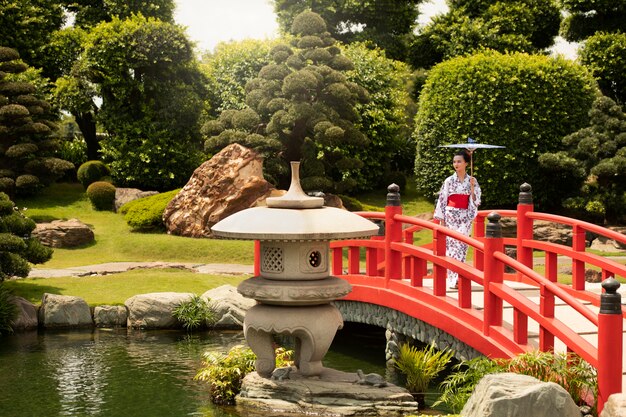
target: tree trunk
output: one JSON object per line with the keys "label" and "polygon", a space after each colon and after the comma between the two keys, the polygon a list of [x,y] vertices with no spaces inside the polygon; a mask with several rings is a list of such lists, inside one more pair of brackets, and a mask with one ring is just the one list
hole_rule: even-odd
{"label": "tree trunk", "polygon": [[85,113],[78,113],[74,114],[75,120],[83,135],[87,148],[87,156],[88,160],[100,160],[100,150],[101,148],[96,133],[96,123],[94,119],[94,115],[90,112]]}

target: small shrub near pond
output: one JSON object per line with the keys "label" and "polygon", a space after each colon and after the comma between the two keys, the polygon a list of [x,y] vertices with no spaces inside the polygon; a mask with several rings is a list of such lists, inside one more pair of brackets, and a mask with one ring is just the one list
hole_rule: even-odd
{"label": "small shrub near pond", "polygon": [[597,392],[597,375],[595,369],[578,356],[572,353],[558,353],[534,351],[523,354],[511,359],[500,359],[492,360],[485,357],[481,357],[459,363],[453,367],[453,372],[441,383],[442,395],[434,406],[442,403],[455,412],[460,412],[472,393],[475,387],[483,376],[494,373],[509,372],[532,376],[544,382],[553,382],[562,386],[579,406],[594,402]]}
{"label": "small shrub near pond", "polygon": [[159,230],[164,229],[162,216],[165,209],[169,203],[178,193],[181,189],[177,189],[167,192],[161,193],[131,201],[125,204],[120,208],[119,212],[123,214],[126,222],[132,230],[136,231]]}
{"label": "small shrub near pond", "polygon": [[400,345],[399,357],[395,360],[395,365],[406,377],[406,388],[413,394],[417,401],[421,410],[425,405],[425,394],[432,381],[443,371],[450,362],[453,356],[454,352],[448,349],[441,350],[437,350],[433,344],[421,350],[407,344]]}
{"label": "small shrub near pond", "polygon": [[[254,363],[257,357],[250,348],[245,348],[242,346],[234,346],[226,355],[218,352],[205,352],[204,357],[203,366],[196,375],[195,379],[209,382],[210,386],[209,390],[212,402],[219,405],[233,405],[235,402],[235,396],[240,392],[243,379],[245,375],[255,370]],[[276,351],[277,368],[293,365],[292,359],[293,352],[279,347]]]}
{"label": "small shrub near pond", "polygon": [[209,326],[215,323],[217,319],[217,316],[215,312],[207,302],[201,296],[195,295],[190,299],[183,302],[176,307],[173,312],[173,316],[182,323],[183,327],[188,331],[190,331]]}

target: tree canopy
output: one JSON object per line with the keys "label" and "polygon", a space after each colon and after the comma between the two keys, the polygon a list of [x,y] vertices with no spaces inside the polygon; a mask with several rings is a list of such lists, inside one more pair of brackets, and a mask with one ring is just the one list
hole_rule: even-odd
{"label": "tree canopy", "polygon": [[45,77],[51,77],[49,71],[53,69],[48,65],[48,55],[44,49],[49,42],[54,32],[60,29],[65,21],[64,10],[59,1],[51,0],[0,0],[0,45],[15,49],[27,64],[36,68],[43,68]]}
{"label": "tree canopy", "polygon": [[412,37],[419,13],[418,7],[423,0],[366,0],[362,1],[340,0],[274,0],[274,9],[283,33],[289,33],[292,24],[296,16],[305,11],[310,10],[320,15],[327,24],[327,28],[333,38],[346,43],[368,41],[385,50],[388,57],[398,60],[406,60],[407,48]]}
{"label": "tree canopy", "polygon": [[522,52],[535,53],[551,46],[559,30],[560,10],[553,0],[524,0],[520,1],[506,0],[493,1],[489,0],[451,0],[448,14],[436,16],[431,23],[424,27],[411,46],[409,62],[416,68],[429,68],[435,64],[456,56],[474,53],[483,49],[491,49],[502,52]]}
{"label": "tree canopy", "polygon": [[202,107],[202,100],[205,94],[203,77],[197,66],[192,47],[181,27],[155,19],[136,15],[131,18],[123,20],[115,18],[92,29],[88,36],[85,49],[77,66],[90,85],[95,85],[102,102],[98,117],[108,135],[102,142],[102,155],[111,168],[113,177],[117,184],[162,190],[171,189],[183,184],[200,162],[201,141],[197,127]]}
{"label": "tree canopy", "polygon": [[418,191],[425,195],[434,195],[451,171],[452,151],[437,146],[452,143],[467,142],[468,135],[480,142],[506,146],[505,150],[479,151],[474,152],[474,171],[483,191],[484,206],[510,206],[516,199],[520,184],[527,182],[532,184],[537,205],[545,208],[560,203],[561,183],[545,180],[545,174],[539,170],[537,160],[542,153],[558,151],[564,136],[588,124],[588,112],[596,95],[595,82],[584,68],[566,59],[518,53],[502,54],[491,51],[467,57],[457,57],[433,67],[421,95],[416,120],[415,138],[417,143],[417,155],[415,168]]}
{"label": "tree canopy", "polygon": [[561,26],[561,33],[564,38],[569,41],[581,41],[598,32],[617,33],[617,32],[626,33],[626,0],[561,0],[564,10],[567,12]]}

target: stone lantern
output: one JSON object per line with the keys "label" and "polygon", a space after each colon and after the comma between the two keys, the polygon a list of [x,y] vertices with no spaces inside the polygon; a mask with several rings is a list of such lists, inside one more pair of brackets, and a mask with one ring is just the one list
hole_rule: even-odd
{"label": "stone lantern", "polygon": [[343,327],[342,315],[331,302],[348,294],[351,290],[350,284],[342,279],[330,276],[330,240],[368,237],[377,233],[379,229],[375,223],[342,209],[323,206],[324,198],[307,196],[301,188],[299,178],[299,162],[291,162],[292,180],[288,192],[281,197],[266,198],[267,207],[257,207],[244,210],[234,214],[214,225],[211,230],[215,235],[227,238],[260,240],[260,276],[250,278],[239,285],[238,290],[243,296],[254,299],[259,302],[247,312],[244,321],[244,334],[247,342],[257,357],[255,367],[258,374],[265,377],[271,376],[275,368],[275,356],[274,335],[287,335],[295,338],[295,365],[302,376],[319,376],[323,369],[322,360],[327,352],[338,329]]}

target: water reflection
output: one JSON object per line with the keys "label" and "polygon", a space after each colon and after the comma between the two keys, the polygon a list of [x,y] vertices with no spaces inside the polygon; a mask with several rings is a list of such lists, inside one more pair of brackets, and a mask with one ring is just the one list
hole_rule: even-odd
{"label": "water reflection", "polygon": [[[219,408],[210,403],[206,383],[192,380],[200,367],[204,351],[226,352],[235,345],[245,343],[242,331],[205,332],[188,335],[180,331],[144,331],[97,329],[85,331],[53,331],[24,333],[0,338],[0,417],[62,416],[151,417],[197,416],[206,417],[238,417],[234,408]],[[366,338],[352,333],[343,339],[340,331],[324,362],[326,366],[349,371],[360,368],[367,372],[384,372],[384,335]]]}
{"label": "water reflection", "polygon": [[241,332],[209,332],[191,336],[176,331],[134,332],[103,330],[92,331],[53,332],[21,334],[0,339],[0,417],[59,416],[199,416],[226,416],[232,414],[227,410],[219,410],[210,404],[205,383],[193,381],[193,377],[201,365],[202,353],[207,350],[225,351],[245,341]]}

